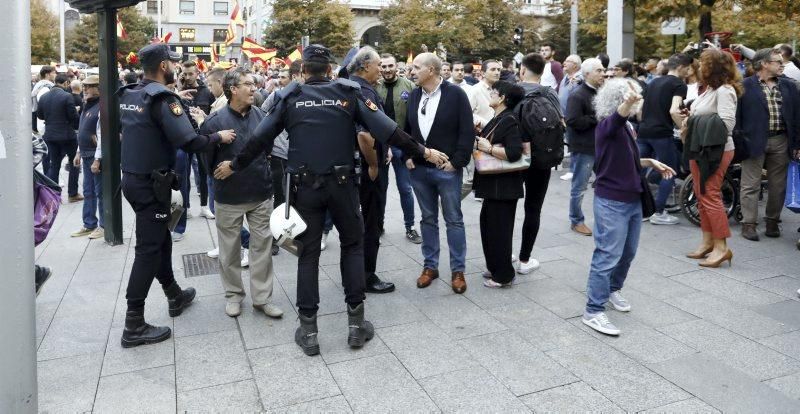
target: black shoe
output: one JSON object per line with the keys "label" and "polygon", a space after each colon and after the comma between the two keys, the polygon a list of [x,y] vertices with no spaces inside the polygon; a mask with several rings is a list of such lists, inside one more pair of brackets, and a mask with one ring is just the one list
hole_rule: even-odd
{"label": "black shoe", "polygon": [[348,345],[355,348],[361,348],[365,343],[373,338],[374,334],[374,328],[372,324],[364,319],[364,304],[363,302],[353,309],[347,304],[349,330],[348,337]]}
{"label": "black shoe", "polygon": [[271,252],[272,256],[275,256],[279,254],[279,246],[278,246],[276,241],[273,241],[273,246],[272,244]]}
{"label": "black shoe", "polygon": [[319,354],[320,350],[317,336],[318,334],[316,314],[310,317],[306,317],[301,314],[299,314],[300,325],[295,332],[295,341],[297,345],[301,347],[302,351],[308,356],[313,356]]}
{"label": "black shoe", "polygon": [[777,238],[781,236],[781,232],[779,222],[780,221],[767,219],[765,220],[766,226],[765,236],[772,238]]}
{"label": "black shoe", "polygon": [[391,292],[395,290],[395,285],[390,282],[384,282],[377,276],[373,274],[367,278],[366,285],[366,289],[365,289],[367,293],[387,293]]}
{"label": "black shoe", "polygon": [[192,302],[196,295],[195,289],[190,287],[184,290],[181,289],[177,282],[173,282],[171,285],[163,289],[168,299],[169,311],[169,316],[174,317],[179,316],[188,305]]}
{"label": "black shoe", "polygon": [[415,229],[411,228],[407,228],[406,231],[406,238],[410,241],[415,244],[420,244],[422,243],[422,239]]}
{"label": "black shoe", "polygon": [[158,327],[147,324],[144,319],[144,308],[138,309],[128,309],[126,314],[125,325],[121,340],[121,344],[123,348],[129,348],[141,345],[152,344],[164,341],[171,336],[171,330],[167,327]]}
{"label": "black shoe", "polygon": [[52,272],[50,268],[45,266],[41,266],[35,265],[35,290],[37,297],[40,292],[43,286],[51,276]]}

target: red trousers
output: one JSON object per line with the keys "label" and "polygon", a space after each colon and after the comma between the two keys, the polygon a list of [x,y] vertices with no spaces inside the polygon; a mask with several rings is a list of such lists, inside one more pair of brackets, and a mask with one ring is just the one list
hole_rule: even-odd
{"label": "red trousers", "polygon": [[712,233],[713,239],[725,239],[731,236],[729,222],[721,196],[721,187],[724,176],[734,156],[734,151],[724,151],[719,167],[714,174],[709,177],[705,183],[705,193],[701,195],[700,178],[700,171],[698,165],[694,160],[690,160],[690,168],[693,180],[693,187],[695,195],[698,200],[698,206],[702,231]]}

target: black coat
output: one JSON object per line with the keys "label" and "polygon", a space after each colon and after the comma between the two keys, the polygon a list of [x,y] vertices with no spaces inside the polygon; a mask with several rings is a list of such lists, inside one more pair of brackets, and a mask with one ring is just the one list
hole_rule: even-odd
{"label": "black coat", "polygon": [[596,94],[596,90],[588,85],[584,82],[570,94],[567,103],[565,119],[570,139],[569,145],[572,152],[593,155],[595,154],[594,136],[596,127],[598,122],[595,115],[593,100]]}
{"label": "black coat", "polygon": [[43,137],[44,141],[66,141],[73,140],[77,142],[77,136],[76,131],[79,126],[79,117],[72,94],[55,85],[50,91],[46,93],[40,98],[37,109],[37,117],[45,121],[45,131]]}
{"label": "black coat", "polygon": [[[511,200],[523,198],[523,176],[521,172],[512,172],[496,174],[480,174],[476,170],[473,181],[473,186],[475,190],[475,196],[479,198],[499,200]],[[504,147],[509,161],[514,162],[520,159],[522,155],[522,136],[519,124],[511,109],[507,109],[496,116],[485,126],[481,133],[482,137],[489,139],[488,134],[492,135],[491,141],[493,145],[499,144]]]}

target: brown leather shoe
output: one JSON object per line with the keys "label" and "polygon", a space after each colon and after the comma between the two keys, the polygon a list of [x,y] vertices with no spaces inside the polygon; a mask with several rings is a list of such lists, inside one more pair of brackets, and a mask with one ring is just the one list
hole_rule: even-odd
{"label": "brown leather shoe", "polygon": [[467,287],[463,272],[452,272],[452,279],[451,283],[452,289],[455,293],[460,294],[465,292]]}
{"label": "brown leather shoe", "polygon": [[766,227],[765,236],[772,238],[776,238],[781,236],[781,231],[779,226],[779,222],[777,220],[765,219]]}
{"label": "brown leather shoe", "polygon": [[77,195],[71,196],[68,197],[68,201],[69,203],[73,203],[78,202],[84,200],[84,197],[80,194],[78,193]]}
{"label": "brown leather shoe", "polygon": [[581,224],[571,226],[571,229],[577,233],[586,236],[592,236],[592,232],[590,228],[583,223],[579,223]]}
{"label": "brown leather shoe", "polygon": [[424,268],[420,276],[417,281],[417,288],[426,288],[431,284],[433,280],[437,279],[439,276],[438,270],[431,269],[427,268]]}
{"label": "brown leather shoe", "polygon": [[752,223],[742,223],[741,235],[744,238],[751,241],[759,241],[759,236],[757,230],[757,225]]}

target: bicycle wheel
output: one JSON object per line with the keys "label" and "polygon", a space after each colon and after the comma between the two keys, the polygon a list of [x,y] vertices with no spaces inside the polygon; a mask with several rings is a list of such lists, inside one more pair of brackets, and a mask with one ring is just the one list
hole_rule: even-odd
{"label": "bicycle wheel", "polygon": [[679,205],[683,214],[687,220],[696,226],[700,226],[700,216],[698,208],[698,201],[693,188],[693,178],[690,174],[684,180],[680,193]]}

